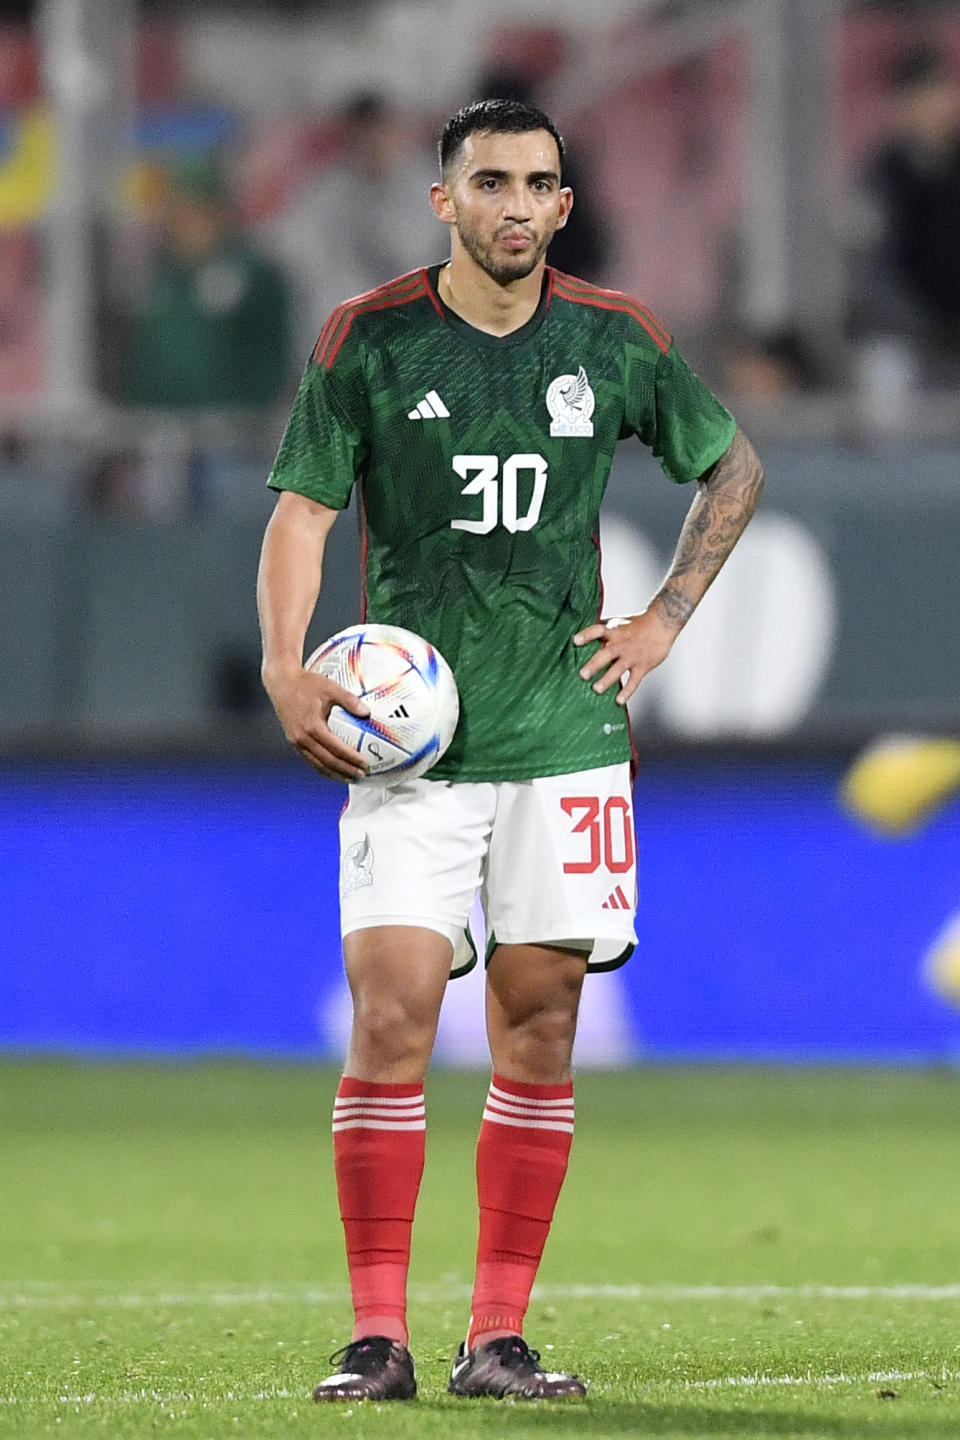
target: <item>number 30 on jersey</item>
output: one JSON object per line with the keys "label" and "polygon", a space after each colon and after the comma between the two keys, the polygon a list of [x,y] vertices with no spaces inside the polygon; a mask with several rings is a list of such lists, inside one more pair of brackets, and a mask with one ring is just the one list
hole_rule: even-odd
{"label": "number 30 on jersey", "polygon": [[[455,455],[452,460],[453,469],[458,476],[468,482],[461,490],[461,496],[481,496],[481,514],[479,519],[458,518],[451,521],[451,528],[479,535],[489,534],[500,524],[511,533],[531,530],[539,520],[547,483],[547,462],[541,455],[533,453],[511,455],[500,467],[499,457],[492,455]],[[520,513],[520,476],[526,472],[532,473],[532,493],[524,514]],[[530,483],[527,479],[523,487],[525,492]]]}

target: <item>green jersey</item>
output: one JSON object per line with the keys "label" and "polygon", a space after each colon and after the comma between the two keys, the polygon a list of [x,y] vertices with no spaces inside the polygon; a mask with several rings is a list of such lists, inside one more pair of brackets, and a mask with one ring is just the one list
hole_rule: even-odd
{"label": "green jersey", "polygon": [[453,744],[429,776],[466,781],[517,780],[606,766],[631,756],[626,711],[615,702],[616,686],[599,696],[577,673],[590,650],[573,647],[573,634],[600,618],[599,512],[618,440],[636,434],[653,452],[672,481],[701,477],[729,447],[736,427],[733,419],[683,361],[660,323],[636,301],[547,269],[539,308],[526,325],[502,338],[470,327],[439,300],[437,267],[412,273],[342,305],[331,315],[308,364],[268,484],[341,509],[358,483],[362,523],[364,618],[405,627],[432,641],[453,668],[460,692],[461,717]]}

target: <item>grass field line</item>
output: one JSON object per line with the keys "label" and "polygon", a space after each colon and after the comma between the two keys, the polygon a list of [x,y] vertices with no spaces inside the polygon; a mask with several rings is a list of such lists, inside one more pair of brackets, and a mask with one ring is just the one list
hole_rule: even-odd
{"label": "grass field line", "polygon": [[729,1388],[827,1386],[867,1383],[884,1385],[924,1380],[940,1385],[960,1379],[960,1372],[943,1369],[927,1371],[892,1370],[849,1374],[842,1372],[820,1375],[809,1372],[803,1375],[787,1375],[771,1376],[758,1373],[685,1381],[681,1382],[681,1388],[688,1390],[713,1390]]}
{"label": "grass field line", "polygon": [[[960,1284],[838,1285],[807,1284],[792,1286],[770,1284],[756,1285],[543,1284],[534,1288],[534,1301],[565,1301],[602,1299],[671,1302],[726,1301],[897,1301],[942,1302],[960,1301]],[[203,1306],[221,1308],[292,1304],[335,1306],[348,1298],[348,1287],[319,1288],[307,1286],[267,1287],[250,1289],[213,1287],[180,1291],[114,1292],[92,1284],[88,1293],[61,1291],[51,1282],[0,1283],[0,1309],[69,1309],[85,1307],[128,1309]],[[433,1304],[470,1299],[471,1287],[467,1283],[451,1281],[440,1285],[410,1286],[410,1299],[418,1303]]]}
{"label": "grass field line", "polygon": [[[692,1380],[654,1380],[647,1386],[660,1392],[681,1391],[710,1391],[744,1388],[825,1388],[860,1384],[887,1385],[926,1381],[938,1386],[960,1379],[960,1372],[947,1370],[911,1371],[893,1369],[885,1371],[816,1374],[810,1371],[796,1375],[767,1375],[757,1373]],[[100,1402],[124,1406],[154,1404],[165,1408],[200,1403],[205,1408],[236,1401],[247,1402],[307,1399],[307,1394],[284,1387],[262,1387],[252,1392],[229,1391],[204,1397],[193,1391],[144,1389],[100,1395],[95,1392],[79,1394],[62,1393],[43,1396],[31,1396],[29,1400],[16,1396],[0,1395],[0,1405],[12,1406],[26,1404],[93,1405]]]}

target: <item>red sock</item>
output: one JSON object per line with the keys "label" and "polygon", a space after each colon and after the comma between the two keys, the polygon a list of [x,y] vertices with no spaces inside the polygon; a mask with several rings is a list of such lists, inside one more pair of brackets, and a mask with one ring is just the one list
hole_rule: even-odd
{"label": "red sock", "polygon": [[467,1344],[469,1350],[505,1334],[522,1334],[523,1320],[565,1174],[573,1135],[574,1107],[572,1082],[560,1085],[528,1085],[493,1075],[477,1146],[477,1177],[480,1218],[477,1266]]}
{"label": "red sock", "polygon": [[355,1318],[352,1340],[378,1333],[407,1346],[406,1287],[412,1222],[423,1168],[425,1143],[425,1112],[422,1086],[366,1082],[345,1076],[340,1081],[333,1114],[334,1155],[340,1213],[343,1222]]}

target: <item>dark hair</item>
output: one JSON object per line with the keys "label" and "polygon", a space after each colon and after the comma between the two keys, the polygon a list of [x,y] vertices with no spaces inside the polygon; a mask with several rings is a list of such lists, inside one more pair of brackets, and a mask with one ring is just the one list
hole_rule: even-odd
{"label": "dark hair", "polygon": [[565,153],[564,142],[555,125],[542,110],[521,100],[492,98],[475,102],[459,110],[447,123],[441,135],[438,147],[441,171],[456,157],[468,136],[476,132],[518,134],[544,129],[553,137],[557,145],[561,164]]}

